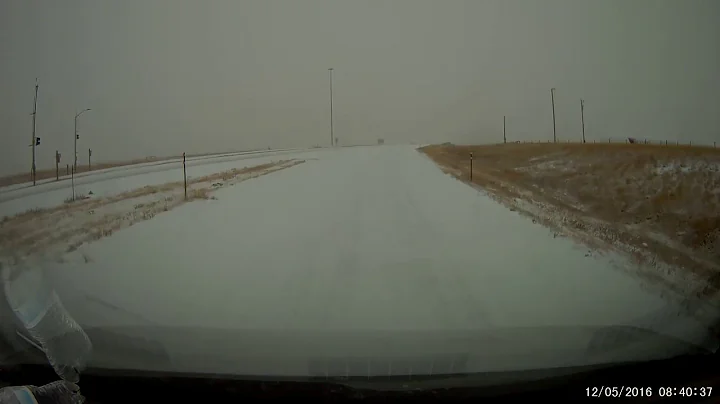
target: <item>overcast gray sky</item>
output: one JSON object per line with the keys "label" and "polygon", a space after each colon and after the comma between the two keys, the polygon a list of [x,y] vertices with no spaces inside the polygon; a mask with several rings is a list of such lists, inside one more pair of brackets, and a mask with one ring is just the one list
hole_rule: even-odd
{"label": "overcast gray sky", "polygon": [[34,78],[40,83],[37,120],[38,168],[52,168],[55,149],[63,154],[63,164],[71,161],[75,109],[93,108],[80,118],[79,161],[86,163],[88,146],[97,162],[157,155],[327,144],[329,138],[328,67],[335,67],[335,128],[341,144],[374,143],[380,136],[389,143],[442,142],[483,143],[502,139],[502,115],[507,115],[510,139],[547,139],[552,137],[550,87],[556,87],[557,134],[561,139],[580,138],[579,98],[586,99],[586,135],[592,139],[630,136],[711,143],[720,139],[720,0],[707,0],[227,0],[1,0],[0,9],[0,175],[29,170]]}

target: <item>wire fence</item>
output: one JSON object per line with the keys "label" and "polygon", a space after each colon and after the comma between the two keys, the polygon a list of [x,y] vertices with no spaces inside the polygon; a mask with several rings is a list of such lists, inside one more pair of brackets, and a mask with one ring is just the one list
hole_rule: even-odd
{"label": "wire fence", "polygon": [[704,147],[717,148],[717,141],[705,142],[670,140],[644,139],[628,137],[624,138],[612,137],[600,139],[586,139],[586,141],[572,139],[559,139],[555,142],[551,139],[542,141],[538,140],[507,140],[502,143],[533,143],[537,144],[542,143],[557,143],[567,144],[571,143],[578,144],[637,144],[653,145],[674,146],[683,146]]}

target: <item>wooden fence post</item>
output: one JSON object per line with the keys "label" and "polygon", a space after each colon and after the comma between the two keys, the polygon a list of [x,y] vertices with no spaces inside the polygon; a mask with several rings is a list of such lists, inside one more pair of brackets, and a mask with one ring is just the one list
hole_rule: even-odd
{"label": "wooden fence post", "polygon": [[473,154],[474,153],[470,152],[470,180],[472,183],[473,175]]}

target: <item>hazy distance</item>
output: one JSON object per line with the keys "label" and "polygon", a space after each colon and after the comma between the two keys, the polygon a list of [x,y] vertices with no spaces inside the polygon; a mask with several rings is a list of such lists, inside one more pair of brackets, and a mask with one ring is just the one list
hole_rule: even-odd
{"label": "hazy distance", "polygon": [[72,161],[74,111],[93,108],[79,119],[79,163],[87,163],[87,148],[93,148],[93,161],[122,160],[141,157],[273,147],[302,147],[329,144],[329,67],[334,67],[335,133],[341,144],[371,144],[381,137],[388,143],[434,142],[481,143],[502,141],[502,117],[507,114],[509,140],[552,139],[550,88],[556,87],[557,134],[560,139],[580,139],[580,97],[586,100],[586,136],[591,139],[632,137],[710,143],[720,140],[720,4],[715,0],[589,0],[294,0],[151,0],[96,1],[88,0],[43,1],[5,0],[0,3],[0,176],[30,170],[30,144],[35,77],[39,79],[37,133],[42,143],[37,149],[38,169],[54,167],[54,150],[62,152],[62,165]]}

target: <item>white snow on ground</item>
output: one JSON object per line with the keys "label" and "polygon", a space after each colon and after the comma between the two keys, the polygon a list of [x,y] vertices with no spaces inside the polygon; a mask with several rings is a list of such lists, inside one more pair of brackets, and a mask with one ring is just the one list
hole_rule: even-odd
{"label": "white snow on ground", "polygon": [[[627,325],[673,328],[693,338],[689,321],[675,318],[674,306],[610,263],[619,257],[587,256],[587,250],[568,239],[554,238],[550,231],[511,211],[472,188],[442,173],[431,161],[407,145],[340,149],[317,154],[316,161],[300,154],[306,163],[215,192],[216,200],[189,203],[89,245],[82,245],[69,263],[54,268],[51,272],[65,305],[85,326],[151,324],[231,329],[394,330],[458,330],[540,326]],[[120,318],[93,314],[91,299],[100,299],[130,315]],[[672,324],[664,317],[671,312]],[[90,262],[77,258],[84,254]]]}
{"label": "white snow on ground", "polygon": [[[121,167],[90,173],[75,178],[76,193],[85,195],[92,191],[93,195],[106,197],[150,185],[156,185],[182,180],[182,160],[167,163],[163,162]],[[9,191],[4,188],[0,189],[0,217],[13,215],[34,208],[47,208],[56,206],[72,196],[71,180],[65,180],[58,182],[52,182],[33,187],[16,188]],[[235,154],[212,159],[204,158],[197,158],[186,163],[188,178],[195,178],[234,168],[257,165],[282,159],[288,154],[313,156],[323,152],[322,148],[304,151],[277,151],[258,153]]]}
{"label": "white snow on ground", "polygon": [[684,162],[673,162],[662,164],[658,164],[653,171],[657,174],[674,173],[683,173],[707,171],[711,171],[715,172],[720,171],[720,163],[709,161],[701,161],[688,160]]}
{"label": "white snow on ground", "polygon": [[[549,170],[558,171],[562,172],[575,171],[574,167],[572,167],[572,161],[560,160],[550,160],[524,167],[520,167],[515,169],[517,171],[531,171],[540,170],[544,171]],[[534,161],[531,158],[530,161]]]}

